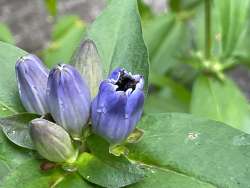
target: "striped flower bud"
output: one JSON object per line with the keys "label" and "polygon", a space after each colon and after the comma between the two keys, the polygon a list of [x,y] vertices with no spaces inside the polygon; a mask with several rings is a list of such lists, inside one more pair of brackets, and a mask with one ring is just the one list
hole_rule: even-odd
{"label": "striped flower bud", "polygon": [[48,121],[48,120],[47,120],[39,118],[32,120],[30,123],[30,135],[34,145],[39,154],[49,161],[58,162],[63,162],[72,163],[76,160],[78,153],[78,152],[74,147],[71,141],[71,139],[68,133],[61,127],[60,126]]}
{"label": "striped flower bud", "polygon": [[88,39],[83,42],[75,53],[71,61],[71,62],[77,69],[80,73],[82,77],[86,80],[90,89],[92,99],[94,97],[95,97],[98,91],[99,86],[102,80],[103,80],[102,63],[95,44],[93,40]]}
{"label": "striped flower bud", "polygon": [[58,65],[53,69],[51,71],[49,75],[47,90],[47,97],[49,109],[50,112],[55,121],[69,132],[73,139],[79,140],[82,135],[83,129],[86,125],[88,121],[90,112],[90,106],[91,102],[89,89],[79,73],[73,66],[69,65],[61,64],[63,65]]}
{"label": "striped flower bud", "polygon": [[92,104],[91,116],[92,120],[92,128],[95,133],[103,137],[108,141],[113,144],[120,143],[126,139],[130,133],[134,130],[137,123],[140,119],[142,114],[144,101],[144,91],[143,93],[144,80],[142,76],[138,75],[133,75],[120,67],[112,72],[108,79],[103,81],[100,86],[98,95],[97,95]]}
{"label": "striped flower bud", "polygon": [[21,58],[17,61],[15,69],[16,69],[16,75],[19,93],[21,101],[23,105],[28,112],[35,113],[42,115],[47,113],[48,109],[46,101],[46,91],[48,76],[49,71],[48,70],[42,63],[40,59],[34,55],[30,54]]}

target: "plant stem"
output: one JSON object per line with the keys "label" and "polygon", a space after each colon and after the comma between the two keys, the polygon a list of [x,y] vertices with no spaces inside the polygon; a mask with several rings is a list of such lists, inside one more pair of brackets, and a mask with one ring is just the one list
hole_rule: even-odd
{"label": "plant stem", "polygon": [[204,3],[205,7],[204,5],[205,11],[205,21],[204,19],[205,23],[205,57],[206,59],[210,59],[211,55],[211,0],[203,0],[205,1]]}

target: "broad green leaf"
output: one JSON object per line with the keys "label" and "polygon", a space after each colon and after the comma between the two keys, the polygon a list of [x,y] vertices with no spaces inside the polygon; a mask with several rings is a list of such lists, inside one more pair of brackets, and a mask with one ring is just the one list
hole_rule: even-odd
{"label": "broad green leaf", "polygon": [[30,160],[20,165],[14,170],[11,173],[4,177],[0,183],[0,188],[16,188],[18,185],[18,188],[44,188],[55,187],[59,182],[63,180],[64,176],[60,170],[53,170],[43,171],[40,169],[40,165],[41,161],[35,160]]}
{"label": "broad green leaf", "polygon": [[[82,20],[71,17],[69,19],[66,17],[62,17],[59,21],[54,27],[54,34],[51,35],[55,38],[53,38],[51,43],[50,44],[47,49],[46,49],[42,52],[42,56],[44,61],[50,68],[59,63],[69,63],[69,61],[75,50],[80,43],[81,39],[84,37],[85,29],[85,24]],[[66,20],[64,23],[64,19]]]}
{"label": "broad green leaf", "polygon": [[8,140],[2,131],[0,126],[0,182],[2,181],[2,177],[3,178],[13,171],[16,167],[29,160],[30,160],[33,154],[29,151],[22,148],[20,148],[16,146]]}
{"label": "broad green leaf", "polygon": [[[165,168],[161,168],[161,167],[149,164],[144,164],[140,162],[136,162],[143,167],[146,168],[148,172],[146,178],[141,181],[133,185],[129,186],[130,187],[141,187],[145,188],[154,186],[158,188],[164,187],[183,188],[191,188],[189,187],[196,188],[194,187],[201,188],[210,188],[214,187],[207,183],[198,180],[193,177],[188,176],[182,173],[180,173],[172,169]],[[109,145],[106,141],[95,135],[91,135],[93,136],[88,137],[87,143],[91,151],[95,156],[103,161],[107,161],[107,152],[109,149]],[[141,150],[137,151],[143,153],[143,151]],[[140,154],[138,153],[138,155],[142,155]],[[113,163],[115,162],[114,160]]]}
{"label": "broad green leaf", "polygon": [[4,105],[0,104],[0,111],[1,117],[3,117],[11,115],[16,113],[18,113],[14,111],[16,110],[8,108]]}
{"label": "broad green leaf", "polygon": [[18,59],[26,54],[27,53],[18,48],[6,43],[0,42],[0,66],[1,64],[0,75],[1,79],[0,80],[0,117],[2,117],[8,115],[15,114],[19,112],[23,112],[25,111],[22,106],[20,101],[16,82],[15,75],[15,64]]}
{"label": "broad green leaf", "polygon": [[143,181],[131,186],[128,187],[131,188],[153,188],[151,187],[160,188],[208,188],[215,188],[215,186],[211,185],[211,184],[200,181],[192,177],[188,176],[184,174],[179,173],[172,170],[160,169],[153,169],[152,171],[153,173],[154,174],[148,177]]}
{"label": "broad green leaf", "polygon": [[81,176],[87,180],[98,185],[105,187],[123,187],[137,182],[142,180],[148,172],[144,169],[145,167],[136,163],[132,163],[124,157],[117,157],[111,154],[109,154],[108,145],[104,145],[106,146],[101,148],[97,146],[99,145],[94,145],[103,153],[99,153],[99,155],[93,155],[88,153],[84,153],[79,157],[78,162],[78,170]]}
{"label": "broad green leaf", "polygon": [[99,186],[92,184],[91,184],[87,182],[79,175],[75,173],[73,173],[65,175],[55,187],[56,188],[95,188],[99,187]]}
{"label": "broad green leaf", "polygon": [[1,130],[0,135],[0,188],[16,188],[17,186],[21,188],[45,188],[49,187],[60,188],[68,188],[72,187],[76,188],[80,188],[97,187],[91,185],[83,180],[79,175],[66,173],[61,170],[57,168],[49,170],[41,170],[41,165],[43,161],[37,159],[36,155],[32,152],[28,150],[25,150],[21,148],[17,148],[14,144],[10,143],[5,136]]}
{"label": "broad green leaf", "polygon": [[[19,97],[15,77],[15,64],[18,59],[26,54],[24,51],[11,45],[1,42],[0,43],[0,62],[1,66],[0,73],[1,78],[0,81],[0,117],[16,114],[20,112],[24,112],[25,111],[22,106]],[[6,138],[2,130],[2,128],[0,125],[0,179],[2,179],[10,173],[18,166],[32,158],[33,153],[27,150],[17,147]]]}
{"label": "broad green leaf", "polygon": [[247,100],[240,91],[234,83],[227,77],[224,81],[216,80],[218,79],[202,76],[196,80],[196,81],[193,87],[191,105],[191,113],[208,118],[226,123],[249,134],[250,132],[250,116],[248,104]]}
{"label": "broad green leaf", "polygon": [[41,116],[34,114],[26,113],[22,113],[24,114],[21,114],[10,116],[4,118],[0,118],[0,126],[2,126],[2,129],[7,138],[14,143],[19,146],[30,149],[34,149],[34,147],[30,137],[29,132],[28,126],[30,121],[36,118],[38,118]]}
{"label": "broad green leaf", "polygon": [[[152,114],[144,117],[139,124],[139,128],[144,129],[145,133],[143,139],[139,143],[132,145],[128,145],[130,152],[130,158],[165,169],[171,170],[202,182],[206,182],[216,187],[228,187],[241,188],[249,186],[249,178],[250,174],[249,170],[250,166],[250,135],[219,122],[196,117],[188,114],[172,113],[163,113],[161,114]],[[166,182],[168,181],[166,177]]]}
{"label": "broad green leaf", "polygon": [[0,41],[2,41],[8,43],[13,44],[15,43],[14,39],[10,30],[7,26],[8,25],[6,25],[2,23],[0,23]]}
{"label": "broad green leaf", "polygon": [[96,45],[101,58],[102,59],[105,77],[116,67],[122,67],[135,74],[142,74],[145,79],[145,91],[147,90],[148,76],[148,56],[146,47],[143,39],[140,18],[139,14],[136,0],[113,0],[103,12],[96,20],[92,25],[88,33],[88,37],[95,42]]}

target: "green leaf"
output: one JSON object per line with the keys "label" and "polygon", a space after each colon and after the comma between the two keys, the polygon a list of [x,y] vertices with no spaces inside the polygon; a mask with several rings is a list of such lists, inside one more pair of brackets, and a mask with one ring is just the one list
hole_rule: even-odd
{"label": "green leaf", "polygon": [[184,11],[182,12],[189,10],[187,9],[192,9],[197,7],[198,5],[202,3],[202,1],[198,0],[191,0],[187,1],[183,0],[170,0],[169,3],[169,5],[172,11],[179,12]]}
{"label": "green leaf", "polygon": [[[143,28],[143,32],[145,37],[145,41],[148,48],[150,60],[151,66],[152,64],[151,70],[157,73],[164,73],[168,67],[169,63],[165,63],[167,59],[162,59],[164,55],[169,55],[166,49],[167,45],[167,43],[164,47],[164,44],[168,42],[168,37],[171,34],[175,24],[175,19],[174,15],[170,14],[168,16],[162,15],[164,16],[159,16],[152,20],[146,23]],[[162,69],[162,65],[164,65],[164,69]],[[157,31],[157,37],[155,34]]]}
{"label": "green leaf", "polygon": [[240,91],[234,83],[227,77],[224,81],[216,80],[218,79],[202,76],[196,80],[196,81],[193,87],[192,97],[191,104],[191,113],[208,118],[226,123],[230,125],[247,133],[250,133],[250,122],[249,109],[247,100]]}
{"label": "green leaf", "polygon": [[187,176],[183,174],[178,173],[171,170],[161,169],[156,169],[152,170],[153,173],[154,174],[149,177],[148,177],[143,181],[131,186],[128,187],[131,188],[150,188],[154,187],[159,188],[205,188],[214,188],[216,187],[210,184],[206,183],[205,183],[196,179],[192,177]]}
{"label": "green leaf", "polygon": [[26,113],[22,113],[24,114],[21,114],[10,116],[4,118],[0,118],[0,124],[2,127],[2,129],[7,138],[14,143],[19,146],[30,149],[34,149],[34,147],[32,141],[30,137],[28,126],[30,121],[36,118],[38,118],[41,116],[34,114]]}
{"label": "green leaf", "polygon": [[4,178],[0,183],[0,188],[16,188],[17,186],[20,188],[34,188],[34,187],[38,188],[53,187],[60,182],[64,178],[60,170],[42,171],[40,168],[40,162],[42,161],[30,160],[20,165],[13,171]]}
{"label": "green leaf", "polygon": [[43,51],[42,56],[42,57],[44,61],[50,68],[59,63],[69,63],[69,61],[75,50],[80,43],[81,39],[84,37],[85,31],[85,23],[81,20],[79,18],[70,16],[69,18],[67,17],[62,17],[54,27],[53,30],[54,31],[52,34],[53,38],[48,48]]}
{"label": "green leaf", "polygon": [[151,92],[146,101],[145,102],[144,112],[147,113],[153,113],[172,112],[188,112],[189,110],[189,105],[191,97],[190,91],[187,90],[184,86],[169,78],[165,76],[157,75],[152,73],[150,76],[150,81],[155,87],[159,88],[161,88],[156,91]]}
{"label": "green leaf", "polygon": [[[200,187],[208,188],[212,188],[213,186],[198,180],[192,177],[190,177],[184,174],[173,171],[172,169],[162,168],[158,166],[150,165],[139,162],[133,161],[142,166],[143,167],[147,169],[147,176],[141,181],[133,185],[129,186],[130,187],[141,187],[145,188],[153,186],[161,188],[162,187],[169,187],[188,188],[192,187],[202,188]],[[107,157],[111,158],[109,153],[107,156],[107,152],[109,149],[109,145],[106,141],[99,137],[95,135],[93,135],[89,137],[88,136],[87,143],[92,153],[98,158],[103,161],[107,161]],[[109,159],[114,165],[115,160]],[[141,150],[137,152],[139,152],[143,153],[145,151]],[[119,159],[118,157],[116,160]],[[137,144],[132,144],[135,145]],[[137,154],[140,155],[142,154]]]}
{"label": "green leaf", "polygon": [[[211,28],[212,52],[214,56],[220,57],[221,59],[230,58],[236,55],[244,55],[244,49],[245,43],[249,43],[247,30],[248,24],[248,19],[247,15],[250,9],[250,0],[241,0],[237,1],[231,0],[214,0],[212,5],[211,14],[212,25]],[[195,28],[197,28],[196,33],[194,36],[195,40],[197,46],[199,51],[204,51],[204,40],[205,34],[204,27],[204,9],[202,5],[196,16],[194,20],[193,20]]]}
{"label": "green leaf", "polygon": [[75,173],[71,173],[73,174],[68,174],[64,176],[64,178],[59,182],[60,183],[56,185],[55,188],[89,188],[98,187],[100,186],[93,185],[87,182],[79,175]]}
{"label": "green leaf", "polygon": [[2,181],[2,177],[3,178],[13,171],[18,166],[27,161],[31,159],[32,155],[33,154],[29,151],[22,148],[18,148],[6,138],[0,127],[0,182]]}
{"label": "green leaf", "polygon": [[[231,0],[215,0],[214,3],[215,10],[218,17],[219,23],[220,24],[218,28],[219,29],[221,29],[217,32],[221,34],[222,49],[223,51],[223,57],[227,57],[231,55],[234,51],[239,41],[246,30],[248,25],[247,24],[247,14],[249,13],[249,9],[250,1],[248,0],[237,0],[239,1]],[[245,40],[248,40],[248,36],[245,36],[246,37],[241,39]]]}
{"label": "green leaf", "polygon": [[17,86],[15,78],[15,64],[18,59],[23,56],[27,53],[20,49],[6,43],[0,42],[0,63],[1,67],[0,72],[1,77],[0,82],[0,117],[2,117],[8,115],[14,114],[25,111],[21,104],[19,97]]}
{"label": "green leaf", "polygon": [[138,0],[138,7],[140,14],[142,22],[152,18],[154,17],[154,13],[152,11],[150,6],[146,4],[145,3],[143,0]]}
{"label": "green leaf", "polygon": [[7,43],[14,44],[15,42],[11,32],[7,25],[0,23],[0,41],[2,41]]}
{"label": "green leaf", "polygon": [[[250,174],[249,170],[250,166],[250,136],[238,130],[219,122],[196,117],[192,115],[176,113],[163,113],[161,114],[152,114],[144,117],[139,124],[140,128],[144,129],[145,133],[142,141],[137,144],[132,145],[128,145],[130,152],[130,158],[152,165],[178,173],[178,174],[187,176],[198,181],[206,182],[216,187],[228,187],[241,188],[249,186],[249,178]],[[167,188],[168,181],[172,179],[165,178]]]}
{"label": "green leaf", "polygon": [[151,113],[155,113],[174,112],[188,112],[189,110],[189,105],[188,101],[182,101],[172,93],[177,92],[171,89],[173,88],[167,87],[166,87],[157,92],[150,93],[150,94],[145,102],[144,109],[144,111],[146,114]]}
{"label": "green leaf", "polygon": [[0,188],[16,188],[17,186],[21,188],[35,188],[33,187],[40,188],[48,187],[61,188],[70,188],[71,186],[75,188],[81,187],[82,188],[93,187],[97,187],[90,185],[86,182],[76,174],[69,174],[64,172],[58,168],[44,171],[40,167],[43,161],[37,159],[35,154],[29,150],[23,150],[25,149],[15,147],[15,145],[9,142],[1,130],[0,132]]}
{"label": "green leaf", "polygon": [[175,14],[169,13],[164,15],[156,17],[145,25],[143,29],[146,43],[149,50],[149,54],[152,72],[154,73],[163,75],[171,68],[184,61],[180,58],[182,58],[183,54],[187,55],[189,53],[191,46],[190,38],[187,25],[183,20],[178,20],[178,18]]}
{"label": "green leaf", "polygon": [[[109,148],[110,146],[108,142],[96,135],[92,135],[87,138],[87,144],[91,151],[93,155],[87,154],[81,161],[88,163],[89,169],[91,169],[85,172],[83,172],[86,178],[88,174],[93,179],[94,178],[93,183],[99,182],[96,184],[106,187],[120,187],[134,183],[139,181],[143,179],[147,175],[151,172],[142,164],[139,162],[133,162],[129,161],[126,157],[122,156],[118,157],[113,155],[109,153]],[[97,177],[97,170],[98,172],[98,178],[96,181],[94,177]],[[83,164],[81,169],[86,170],[87,168],[83,168]],[[94,173],[91,175],[88,173]],[[92,169],[94,171],[89,171]]]}
{"label": "green leaf", "polygon": [[[144,42],[142,34],[140,19],[136,0],[113,0],[103,12],[96,20],[92,25],[88,33],[88,37],[94,41],[96,45],[101,58],[102,59],[105,77],[116,67],[122,67],[135,74],[140,74],[144,75],[145,83],[145,91],[147,90],[148,78],[148,58],[147,49]],[[112,26],[109,24],[112,23]]]}
{"label": "green leaf", "polygon": [[90,146],[93,155],[88,153],[83,153],[79,158],[78,164],[79,168],[79,174],[87,180],[98,185],[105,187],[121,187],[135,183],[142,180],[149,171],[145,167],[144,165],[136,162],[131,163],[127,158],[123,156],[119,157],[113,155],[109,153],[109,144],[95,135],[93,135],[88,138],[88,146]]}
{"label": "green leaf", "polygon": [[44,0],[45,2],[46,7],[48,11],[52,16],[56,16],[57,12],[57,0]]}
{"label": "green leaf", "polygon": [[61,38],[63,38],[65,34],[69,32],[71,29],[71,27],[75,27],[76,23],[81,19],[77,16],[73,15],[67,15],[59,18],[59,19],[54,26],[53,25],[51,36],[52,34],[52,39],[53,41],[58,40]]}

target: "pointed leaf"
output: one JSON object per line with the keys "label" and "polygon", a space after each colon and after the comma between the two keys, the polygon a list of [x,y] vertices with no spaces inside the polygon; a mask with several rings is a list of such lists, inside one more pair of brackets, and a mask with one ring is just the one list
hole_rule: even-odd
{"label": "pointed leaf", "polygon": [[[147,90],[148,76],[148,56],[146,47],[143,39],[140,18],[139,14],[136,0],[113,0],[103,12],[95,21],[92,25],[88,33],[88,37],[95,42],[102,61],[103,62],[104,74],[105,78],[115,67],[122,67],[135,74],[143,74],[145,81],[145,91]],[[112,26],[109,24],[112,23]]]}
{"label": "pointed leaf", "polygon": [[[176,172],[205,183],[212,184],[209,186],[220,187],[228,187],[241,188],[249,186],[249,178],[250,174],[249,170],[250,166],[250,136],[247,134],[222,123],[210,120],[195,117],[192,115],[176,113],[163,113],[161,114],[152,114],[144,117],[138,126],[146,131],[145,132],[143,139],[137,144],[128,145],[130,157],[133,159],[141,161],[145,163]],[[171,181],[166,178],[166,182]]]}
{"label": "pointed leaf", "polygon": [[34,119],[40,117],[39,115],[27,113],[22,113],[24,114],[21,114],[10,116],[4,118],[0,118],[0,126],[2,126],[2,129],[7,138],[14,143],[19,146],[30,149],[34,149],[34,147],[32,141],[30,137],[28,126],[29,126],[29,122]]}
{"label": "pointed leaf", "polygon": [[1,77],[0,82],[0,117],[4,117],[3,116],[15,114],[19,112],[23,112],[25,111],[20,101],[15,77],[15,64],[18,59],[26,54],[27,53],[18,48],[6,43],[0,42],[0,63],[1,67],[0,72]]}
{"label": "pointed leaf", "polygon": [[145,175],[145,171],[141,166],[134,164],[131,163],[123,157],[117,158],[119,157],[113,157],[113,161],[108,158],[106,160],[102,160],[99,158],[91,154],[87,153],[83,153],[79,158],[77,163],[78,163],[79,172],[82,177],[91,182],[101,186],[104,187],[123,187],[137,182],[141,180],[142,180]]}
{"label": "pointed leaf", "polygon": [[197,79],[193,87],[191,105],[191,113],[197,115],[226,123],[247,133],[250,133],[250,123],[249,108],[247,100],[245,97],[233,82],[228,77],[223,81],[213,78],[202,76]]}

